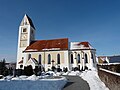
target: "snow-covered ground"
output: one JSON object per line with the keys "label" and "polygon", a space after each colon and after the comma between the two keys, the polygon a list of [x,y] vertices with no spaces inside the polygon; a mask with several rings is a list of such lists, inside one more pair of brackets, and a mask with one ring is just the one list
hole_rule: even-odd
{"label": "snow-covered ground", "polygon": [[100,79],[99,77],[96,69],[92,69],[94,70],[87,70],[82,72],[76,71],[75,72],[73,71],[64,73],[63,75],[77,76],[79,76],[85,80],[85,82],[86,80],[89,85],[90,89],[91,90],[109,90],[105,85]]}
{"label": "snow-covered ground", "polygon": [[88,82],[89,85],[91,90],[109,90],[105,85],[100,79],[96,70],[90,70],[92,71],[87,70],[89,71],[83,71],[80,76],[81,77]]}
{"label": "snow-covered ground", "polygon": [[0,79],[0,90],[61,90],[67,82],[66,78],[61,76],[61,78],[56,78],[54,79],[49,77],[53,76],[57,76],[56,77],[62,74],[62,75],[66,75],[79,76],[84,79],[84,80],[88,82],[89,85],[91,90],[109,90],[105,85],[100,79],[97,73],[97,70],[88,70],[86,71],[81,72],[77,71],[70,71],[65,73],[61,72],[63,73],[55,73],[51,71],[45,73],[44,72],[42,76],[38,76],[34,75],[27,77],[29,76],[23,76],[15,77],[9,76],[5,77],[2,79]]}
{"label": "snow-covered ground", "polygon": [[0,90],[61,90],[67,82],[66,78],[61,76],[60,77],[52,78],[54,77],[50,78],[49,77],[49,76],[44,75],[44,78],[43,75],[41,79],[41,76],[31,75],[33,76],[22,76],[16,77],[8,76],[2,79],[0,79]]}

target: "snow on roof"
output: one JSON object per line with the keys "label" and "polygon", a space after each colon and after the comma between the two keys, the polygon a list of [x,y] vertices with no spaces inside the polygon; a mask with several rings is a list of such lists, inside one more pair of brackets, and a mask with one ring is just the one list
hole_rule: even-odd
{"label": "snow on roof", "polygon": [[94,49],[89,42],[71,42],[70,45],[70,49]]}
{"label": "snow on roof", "polygon": [[63,39],[59,39],[45,40],[40,40],[32,42],[30,46],[28,46],[25,50],[25,52],[30,51],[37,51],[50,50],[67,50],[68,48],[68,38],[61,38]]}
{"label": "snow on roof", "polygon": [[[58,39],[44,40],[39,40],[31,42],[31,44],[26,48],[24,52],[35,52],[49,50],[47,51],[52,50],[68,50],[69,49],[68,38],[61,38],[63,39]],[[90,43],[88,42],[71,42],[70,45],[70,49],[94,49]]]}

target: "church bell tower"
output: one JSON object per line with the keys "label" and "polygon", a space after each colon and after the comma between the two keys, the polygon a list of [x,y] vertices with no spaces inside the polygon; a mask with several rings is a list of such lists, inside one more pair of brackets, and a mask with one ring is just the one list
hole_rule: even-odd
{"label": "church bell tower", "polygon": [[29,46],[31,42],[35,40],[35,28],[32,22],[32,21],[29,16],[25,14],[23,19],[22,19],[21,23],[19,27],[19,30],[18,43],[17,58],[17,62],[16,69],[23,69],[25,64],[27,60],[28,55],[27,54],[23,52],[27,47],[28,46]]}

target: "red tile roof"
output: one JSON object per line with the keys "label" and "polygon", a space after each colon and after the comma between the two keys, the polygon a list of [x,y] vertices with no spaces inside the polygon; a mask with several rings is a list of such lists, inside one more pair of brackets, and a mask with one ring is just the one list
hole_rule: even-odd
{"label": "red tile roof", "polygon": [[89,42],[81,42],[77,45],[84,45],[85,47],[89,47]]}
{"label": "red tile roof", "polygon": [[31,45],[26,48],[25,51],[36,51],[49,50],[64,50],[68,49],[68,38],[61,38],[63,39],[59,39],[45,40],[39,40],[31,43]]}

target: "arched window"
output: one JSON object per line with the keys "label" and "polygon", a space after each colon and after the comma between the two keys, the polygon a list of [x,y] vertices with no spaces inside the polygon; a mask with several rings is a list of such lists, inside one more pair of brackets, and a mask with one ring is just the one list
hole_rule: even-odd
{"label": "arched window", "polygon": [[80,63],[80,54],[77,55],[78,63]]}
{"label": "arched window", "polygon": [[28,61],[31,57],[31,54],[28,54]]}
{"label": "arched window", "polygon": [[60,54],[57,54],[57,64],[60,64]]}
{"label": "arched window", "polygon": [[85,56],[85,63],[88,63],[88,58],[86,53]]}
{"label": "arched window", "polygon": [[48,54],[48,64],[51,64],[51,56],[52,55]]}
{"label": "arched window", "polygon": [[91,54],[91,58],[93,59],[93,63],[95,63],[94,58],[94,56],[92,52]]}
{"label": "arched window", "polygon": [[74,63],[73,58],[73,54],[71,54],[71,64],[73,64]]}
{"label": "arched window", "polygon": [[41,55],[39,55],[39,59],[38,60],[39,64],[41,64]]}

